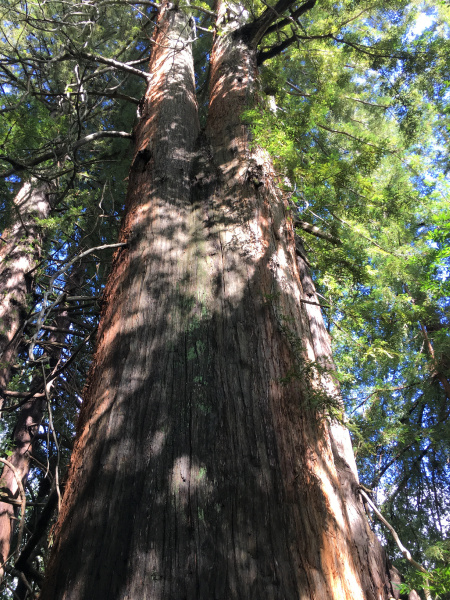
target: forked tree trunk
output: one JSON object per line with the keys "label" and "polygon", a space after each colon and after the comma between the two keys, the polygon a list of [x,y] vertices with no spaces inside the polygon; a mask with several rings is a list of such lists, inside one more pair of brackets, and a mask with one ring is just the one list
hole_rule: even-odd
{"label": "forked tree trunk", "polygon": [[385,562],[380,546],[368,528],[357,494],[358,482],[348,432],[323,418],[323,407],[337,396],[328,368],[332,365],[329,345],[311,279],[303,262],[297,263],[293,230],[268,157],[249,145],[249,134],[239,115],[254,101],[255,57],[244,41],[223,26],[211,52],[210,107],[206,133],[198,134],[189,20],[180,10],[161,9],[149,68],[153,76],[141,120],[136,130],[136,151],[130,174],[127,210],[120,237],[129,244],[117,254],[107,286],[97,348],[87,386],[67,487],[41,600],[98,598],[103,599],[212,600],[253,599],[382,600],[388,597]]}

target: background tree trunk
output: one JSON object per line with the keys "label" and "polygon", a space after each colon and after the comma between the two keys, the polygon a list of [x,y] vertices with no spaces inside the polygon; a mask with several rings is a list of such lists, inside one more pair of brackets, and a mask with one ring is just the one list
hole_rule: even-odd
{"label": "background tree trunk", "polygon": [[[36,220],[47,218],[50,212],[49,188],[47,184],[32,181],[24,184],[14,200],[15,213],[12,226],[2,235],[3,243],[0,249],[0,392],[4,391],[10,379],[12,363],[16,357],[26,317],[28,306],[27,294],[31,293],[33,277],[31,273],[38,263],[42,245],[42,227]],[[24,405],[21,411],[13,434],[15,449],[10,459],[21,479],[25,478],[29,467],[28,451],[32,434],[42,417],[42,408],[44,400],[40,397],[32,399]],[[11,533],[11,521],[14,517],[14,504],[0,501],[0,580],[3,575],[3,564],[9,557]],[[1,492],[20,503],[19,491],[15,475],[9,467],[5,466],[1,476]],[[3,406],[3,396],[1,402]]]}
{"label": "background tree trunk", "polygon": [[14,208],[13,223],[9,230],[3,232],[0,248],[0,393],[4,390],[9,382],[11,371],[11,365],[16,356],[27,311],[27,294],[32,291],[32,283],[33,277],[30,273],[37,264],[41,252],[42,238],[41,234],[42,228],[36,220],[47,218],[50,212],[49,189],[47,184],[32,181],[24,184],[14,200]]}
{"label": "background tree trunk", "polygon": [[[48,384],[44,379],[43,374],[38,372],[31,383],[30,388],[37,391],[34,396],[28,399],[18,411],[17,420],[12,434],[13,450],[9,460],[14,467],[22,482],[26,482],[30,470],[33,451],[38,431],[51,397],[55,379]],[[5,465],[1,478],[1,492],[7,496],[9,500],[16,499],[16,505],[6,501],[0,502],[0,549],[2,564],[6,561],[10,555],[14,518],[17,514],[17,507],[20,503],[18,485],[14,472]],[[58,369],[61,359],[63,347],[67,334],[62,332],[70,327],[71,321],[67,311],[63,311],[55,317],[56,329],[63,330],[51,332],[46,342],[45,354],[48,359],[47,376],[53,375]],[[81,266],[76,264],[65,287],[65,292],[69,295],[78,288]],[[55,479],[53,485],[59,485],[58,478]],[[0,569],[0,577],[3,577],[3,568]],[[48,435],[52,439],[53,431]]]}
{"label": "background tree trunk", "polygon": [[297,264],[293,229],[269,159],[262,151],[250,148],[248,128],[240,121],[243,110],[254,102],[256,64],[254,52],[233,32],[237,25],[223,23],[211,54],[210,107],[206,132],[199,135],[188,18],[181,11],[161,9],[150,66],[153,78],[145,99],[144,113],[135,131],[136,149],[130,173],[127,209],[120,237],[129,245],[117,253],[107,287],[96,352],[85,395],[65,497],[41,600],[101,598],[203,599],[303,599],[380,600],[388,597],[385,560],[378,543],[368,528],[357,494],[358,483],[348,432],[325,418],[326,406],[339,402],[331,373],[331,354],[319,307],[304,302],[317,302],[312,282],[304,263]]}

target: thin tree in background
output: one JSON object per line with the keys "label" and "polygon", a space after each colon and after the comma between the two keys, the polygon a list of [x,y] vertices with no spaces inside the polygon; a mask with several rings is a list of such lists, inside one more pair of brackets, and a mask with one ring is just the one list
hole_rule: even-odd
{"label": "thin tree in background", "polygon": [[28,306],[27,294],[32,292],[33,271],[37,264],[42,252],[42,227],[38,221],[48,217],[51,207],[49,199],[50,190],[48,184],[32,181],[24,184],[15,198],[10,228],[2,233],[0,252],[0,392],[5,390],[11,375],[11,366],[16,356],[27,314]]}

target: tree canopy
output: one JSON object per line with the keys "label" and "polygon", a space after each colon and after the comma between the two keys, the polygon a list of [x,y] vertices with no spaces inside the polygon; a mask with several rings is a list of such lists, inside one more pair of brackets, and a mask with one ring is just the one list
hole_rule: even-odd
{"label": "tree canopy", "polygon": [[[329,413],[349,426],[362,482],[413,557],[430,571],[425,578],[410,566],[387,531],[367,506],[378,534],[385,540],[389,555],[412,587],[429,586],[434,597],[450,598],[449,486],[450,482],[449,216],[450,9],[447,3],[398,0],[391,2],[309,0],[305,2],[249,0],[227,4],[228,12],[246,23],[241,30],[258,50],[260,84],[257,104],[241,116],[252,128],[253,142],[270,153],[298,235],[298,251],[307,256],[320,296],[324,317],[333,341],[335,361],[345,407],[328,406]],[[26,313],[16,361],[3,396],[1,454],[6,460],[12,453],[17,414],[34,392],[46,393],[46,413],[35,434],[32,467],[25,486],[27,506],[20,519],[27,521],[23,537],[17,528],[1,594],[10,599],[19,585],[37,593],[52,536],[46,534],[64,477],[101,307],[101,298],[124,205],[132,137],[146,87],[153,84],[145,69],[152,51],[158,3],[147,0],[53,1],[2,0],[0,43],[0,190],[0,230],[3,238],[21,216],[14,199],[25,182],[50,185],[50,215],[36,222],[42,234],[39,258],[30,276]],[[200,116],[205,118],[207,85],[216,6],[208,2],[180,3],[179,8],[191,14],[195,35],[192,41]],[[33,565],[25,573],[19,566],[27,561]]]}

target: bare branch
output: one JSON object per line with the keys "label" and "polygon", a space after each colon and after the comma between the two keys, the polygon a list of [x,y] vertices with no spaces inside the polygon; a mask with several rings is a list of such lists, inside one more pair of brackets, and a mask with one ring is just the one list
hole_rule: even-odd
{"label": "bare branch", "polygon": [[61,491],[59,483],[60,450],[54,426],[53,419],[51,404],[50,399],[49,390],[51,386],[51,382],[47,383],[44,365],[41,364],[44,383],[44,389],[46,397],[48,414],[49,424],[52,434],[57,453],[57,458],[55,468],[54,481],[58,499],[58,513],[60,512],[62,499],[61,496]]}
{"label": "bare branch", "polygon": [[73,148],[74,150],[86,144],[101,138],[114,137],[118,137],[130,139],[132,138],[132,134],[126,132],[120,131],[100,131],[90,134],[74,143]]}
{"label": "bare branch", "polygon": [[[57,494],[55,488],[50,494],[46,503],[40,515],[33,533],[28,540],[25,546],[15,564],[15,568],[33,576],[34,574],[29,572],[30,566],[28,561],[31,556],[33,551],[42,538],[45,534],[49,523],[53,515],[57,502]],[[43,578],[41,574],[39,578],[34,576],[34,579],[41,583]]]}
{"label": "bare branch", "polygon": [[322,308],[332,308],[328,305],[326,305],[311,301],[303,299],[299,299],[299,302],[308,304],[321,307]]}
{"label": "bare branch", "polygon": [[317,126],[321,129],[322,129],[331,133],[342,135],[347,137],[353,140],[364,144],[374,148],[379,149],[378,146],[352,135],[347,132],[339,130],[335,130],[323,125],[318,124]]}
{"label": "bare branch", "polygon": [[302,229],[318,238],[323,239],[332,243],[336,245],[342,245],[342,240],[334,236],[307,222],[301,220],[295,219],[294,222],[294,226]]}
{"label": "bare branch", "polygon": [[29,358],[33,361],[33,355],[32,355],[35,344],[39,342],[38,336],[47,314],[58,304],[65,298],[66,294],[61,292],[56,299],[48,307],[47,304],[48,297],[53,290],[53,285],[57,278],[67,271],[73,264],[88,255],[96,251],[122,247],[128,245],[125,243],[116,243],[114,244],[107,244],[91,248],[77,255],[66,263],[66,264],[53,275],[49,283],[49,288],[44,294],[41,310],[39,312],[36,325],[36,331],[31,340],[28,352]]}
{"label": "bare branch", "polygon": [[136,75],[144,79],[148,82],[152,81],[151,80],[151,75],[132,66],[128,63],[121,62],[111,58],[108,58],[81,51],[82,52],[71,52],[72,56],[82,58],[89,61],[94,62],[105,64],[113,67],[117,69],[131,73]]}
{"label": "bare branch", "polygon": [[[256,48],[272,24],[287,10],[294,4],[294,0],[278,0],[274,7],[268,6],[266,9],[254,22],[244,25],[238,32],[244,37],[253,48]],[[303,14],[312,9],[316,5],[316,0],[308,0],[298,8],[295,12],[298,19]],[[286,20],[286,25],[291,19],[285,19],[284,18],[282,22]]]}
{"label": "bare branch", "polygon": [[418,570],[423,573],[427,574],[429,572],[422,565],[413,559],[410,552],[405,548],[401,542],[397,533],[390,523],[386,520],[369,497],[363,489],[359,486],[359,492],[364,499],[369,505],[372,509],[380,521],[388,528],[392,535],[395,541],[403,556]]}
{"label": "bare branch", "polygon": [[363,100],[347,96],[344,97],[355,102],[374,107],[381,108],[384,110],[386,110],[391,107],[387,105],[383,105]]}
{"label": "bare branch", "polygon": [[[0,177],[8,177],[16,173],[29,169],[49,160],[60,157],[68,153],[71,148],[70,144],[64,143],[56,146],[52,151],[42,154],[27,162],[26,163],[0,154],[0,160],[3,160],[13,165],[13,169],[0,173]],[[72,149],[75,150],[84,145],[98,139],[112,137],[118,137],[130,139],[133,137],[131,133],[120,131],[100,131],[91,134],[77,141],[73,144]]]}

